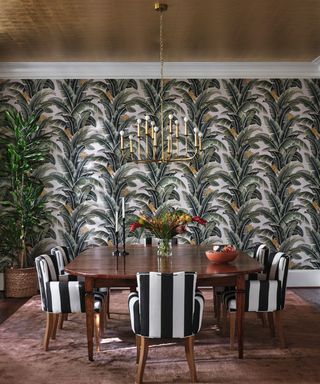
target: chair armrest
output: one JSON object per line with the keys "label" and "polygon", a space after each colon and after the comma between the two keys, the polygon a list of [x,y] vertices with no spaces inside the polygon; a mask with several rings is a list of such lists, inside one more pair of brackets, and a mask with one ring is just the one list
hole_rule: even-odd
{"label": "chair armrest", "polygon": [[60,282],[77,281],[78,281],[78,280],[77,276],[68,274],[60,274],[58,278]]}
{"label": "chair armrest", "polygon": [[204,301],[205,303],[204,297],[201,291],[197,290],[195,294],[194,309],[193,319],[192,330],[194,334],[198,333],[200,331],[202,323],[203,314],[204,306]]}
{"label": "chair armrest", "polygon": [[139,307],[139,297],[138,292],[133,292],[129,294],[128,299],[128,303],[130,318],[131,325],[132,329],[135,334],[140,334],[141,332],[140,314]]}

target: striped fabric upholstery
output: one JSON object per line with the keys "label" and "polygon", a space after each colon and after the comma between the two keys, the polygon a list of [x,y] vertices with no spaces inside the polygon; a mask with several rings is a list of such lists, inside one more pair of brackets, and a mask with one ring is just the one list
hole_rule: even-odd
{"label": "striped fabric upholstery", "polygon": [[266,277],[266,272],[268,268],[269,264],[269,248],[264,244],[257,244],[255,248],[253,256],[253,258],[257,260],[263,266],[263,270],[260,272],[252,273],[248,274],[247,279],[250,280],[266,280],[267,276]]}
{"label": "striped fabric upholstery", "polygon": [[196,273],[190,272],[180,272],[169,274],[157,272],[137,273],[138,292],[129,294],[129,306],[131,325],[134,333],[143,336],[151,338],[182,338],[196,334],[201,328],[204,300],[201,292],[196,291]]}
{"label": "striped fabric upholstery", "polygon": [[[59,281],[59,276],[56,271],[57,266],[54,262],[54,258],[47,255],[40,255],[35,260],[40,290],[42,310],[53,313],[74,313],[85,312],[85,291],[83,282],[75,281]],[[102,307],[103,297],[101,298],[95,298],[94,308],[96,312],[100,312]]]}
{"label": "striped fabric upholstery", "polygon": [[[246,280],[245,305],[245,311],[262,312],[271,312],[280,310],[284,308],[289,259],[283,252],[278,252],[270,255],[270,266],[261,280]],[[236,311],[236,295],[235,291],[225,292],[223,296],[223,301],[229,311]]]}
{"label": "striped fabric upholstery", "polygon": [[[84,276],[74,276],[67,273],[64,269],[66,264],[68,264],[71,260],[66,252],[65,247],[56,246],[50,250],[51,256],[53,262],[57,273],[59,277],[59,281],[63,282],[64,281],[79,281],[84,283]],[[96,301],[102,303],[108,293],[108,288],[99,288],[94,291],[94,296]]]}
{"label": "striped fabric upholstery", "polygon": [[55,256],[58,270],[61,275],[65,273],[64,268],[70,261],[65,252],[63,248],[59,246],[56,246],[50,250],[51,255]]}
{"label": "striped fabric upholstery", "polygon": [[69,275],[71,274],[66,273],[64,269],[66,264],[67,264],[71,261],[65,252],[63,248],[64,247],[56,246],[50,250],[51,257],[55,267],[57,275],[59,276],[59,281],[83,281],[84,283],[84,278],[79,276],[80,277]]}

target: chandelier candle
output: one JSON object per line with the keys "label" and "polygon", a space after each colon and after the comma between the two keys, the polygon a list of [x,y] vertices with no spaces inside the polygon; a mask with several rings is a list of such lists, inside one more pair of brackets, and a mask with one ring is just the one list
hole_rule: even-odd
{"label": "chandelier candle", "polygon": [[[159,99],[159,105],[157,105],[157,111],[150,115],[146,113],[143,119],[137,118],[137,130],[135,124],[133,129],[129,128],[129,132],[125,136],[130,139],[124,140],[124,132],[120,131],[121,139],[121,149],[124,160],[139,163],[158,163],[181,162],[189,162],[197,156],[199,156],[202,149],[202,143],[200,137],[200,128],[195,126],[195,122],[191,120],[188,127],[188,118],[184,116],[184,134],[179,132],[178,115],[172,110],[172,106],[166,104],[166,91],[164,88],[164,61],[163,16],[169,5],[162,3],[155,3],[154,8],[160,15],[160,34],[159,38],[160,44],[160,89],[157,90]],[[189,144],[188,130],[191,130],[191,137],[194,133],[194,145]],[[155,129],[157,124],[159,132]],[[179,146],[181,142],[181,154]],[[143,120],[144,124],[141,125]]]}

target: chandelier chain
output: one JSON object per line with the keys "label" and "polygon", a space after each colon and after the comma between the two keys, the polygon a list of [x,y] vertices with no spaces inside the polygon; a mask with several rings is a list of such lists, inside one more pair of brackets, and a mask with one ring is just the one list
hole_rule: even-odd
{"label": "chandelier chain", "polygon": [[161,73],[160,94],[160,118],[161,138],[162,156],[162,160],[163,162],[165,157],[164,146],[164,134],[163,130],[164,126],[163,115],[163,101],[164,75],[164,63],[163,50],[164,46],[163,39],[163,11],[160,11],[160,37],[159,35],[160,43],[160,62],[161,70],[160,75]]}

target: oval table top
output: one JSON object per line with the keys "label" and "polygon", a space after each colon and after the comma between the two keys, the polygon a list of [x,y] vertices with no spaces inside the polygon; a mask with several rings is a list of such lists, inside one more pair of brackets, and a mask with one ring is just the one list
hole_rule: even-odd
{"label": "oval table top", "polygon": [[208,246],[181,245],[173,246],[173,253],[172,257],[159,259],[156,254],[156,247],[148,246],[138,246],[129,246],[125,249],[130,253],[125,256],[113,256],[114,247],[96,247],[90,248],[81,253],[65,267],[66,272],[80,276],[109,279],[136,279],[136,272],[147,272],[152,271],[167,272],[190,271],[197,272],[198,277],[203,279],[217,276],[218,275],[239,275],[261,271],[262,265],[244,252],[240,252],[234,261],[224,264],[215,264],[207,259],[204,251],[212,248]]}

